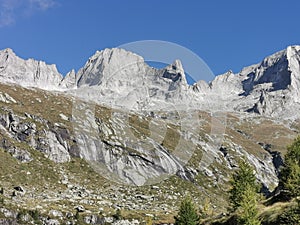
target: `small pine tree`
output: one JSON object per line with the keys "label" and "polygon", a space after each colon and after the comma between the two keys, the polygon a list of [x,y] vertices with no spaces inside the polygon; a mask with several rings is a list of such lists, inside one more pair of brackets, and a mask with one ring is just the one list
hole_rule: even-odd
{"label": "small pine tree", "polygon": [[285,190],[289,191],[289,197],[293,197],[300,196],[300,136],[287,148],[287,152],[285,156],[284,165],[280,173],[280,186],[282,186]]}
{"label": "small pine tree", "polygon": [[200,223],[200,218],[194,205],[190,197],[186,197],[181,203],[178,215],[174,217],[175,221],[175,225],[199,225]]}
{"label": "small pine tree", "polygon": [[258,217],[257,200],[257,194],[253,189],[251,186],[247,185],[244,192],[243,192],[241,197],[242,197],[240,204],[240,206],[238,209],[238,224],[243,225],[260,225],[261,223]]}
{"label": "small pine tree", "polygon": [[244,192],[245,194],[246,189],[250,189],[255,192],[259,191],[258,190],[258,187],[256,183],[256,177],[255,177],[253,168],[247,163],[245,161],[241,160],[239,163],[239,170],[238,170],[234,173],[232,178],[230,182],[231,186],[231,188],[229,192],[229,199],[232,206],[233,211],[236,211],[241,205],[243,198]]}

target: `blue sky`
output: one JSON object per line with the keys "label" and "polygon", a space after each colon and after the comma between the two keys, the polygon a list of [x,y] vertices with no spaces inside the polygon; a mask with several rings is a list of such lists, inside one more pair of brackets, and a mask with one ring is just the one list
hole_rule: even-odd
{"label": "blue sky", "polygon": [[275,0],[251,1],[229,0],[225,1],[219,0],[202,1],[198,0],[183,1],[155,0],[148,1],[144,0],[0,0],[0,49],[11,48],[22,58],[33,58],[56,64],[60,72],[64,74],[73,68],[78,70],[96,50],[100,50],[109,47],[115,47],[128,42],[143,40],[161,40],[173,42],[188,48],[201,57],[216,75],[225,72],[230,69],[237,73],[242,67],[258,62],[264,57],[279,50],[283,49],[290,45],[300,44],[300,1],[296,0],[279,1]]}

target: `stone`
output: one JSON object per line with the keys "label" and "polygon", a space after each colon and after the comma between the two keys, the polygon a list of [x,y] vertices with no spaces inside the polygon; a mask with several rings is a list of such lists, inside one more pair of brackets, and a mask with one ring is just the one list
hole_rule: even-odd
{"label": "stone", "polygon": [[15,190],[19,192],[25,193],[25,189],[21,186],[15,186],[14,189]]}
{"label": "stone", "polygon": [[61,118],[62,119],[66,121],[70,120],[69,119],[67,116],[62,113],[59,114],[59,115]]}
{"label": "stone", "polygon": [[32,158],[30,153],[28,151],[20,149],[16,147],[11,147],[6,151],[8,152],[15,158],[19,160],[19,161],[23,163],[27,163],[33,160],[33,158]]}
{"label": "stone", "polygon": [[90,216],[85,216],[84,218],[84,222],[87,224],[100,224],[98,222],[101,220],[95,215],[88,215]]}
{"label": "stone", "polygon": [[51,216],[56,217],[61,217],[62,219],[63,215],[62,212],[61,212],[57,210],[50,210],[48,214]]}
{"label": "stone", "polygon": [[58,220],[54,219],[48,219],[44,221],[44,224],[47,225],[60,225],[60,222]]}
{"label": "stone", "polygon": [[85,208],[81,205],[79,205],[74,208],[78,211],[76,212],[84,212],[85,210]]}

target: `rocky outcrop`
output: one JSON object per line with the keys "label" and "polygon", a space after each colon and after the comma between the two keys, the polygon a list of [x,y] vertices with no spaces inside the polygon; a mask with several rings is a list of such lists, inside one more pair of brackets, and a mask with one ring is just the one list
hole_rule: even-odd
{"label": "rocky outcrop", "polygon": [[70,72],[66,74],[66,75],[61,81],[59,84],[60,88],[65,89],[69,89],[76,88],[77,86],[77,78],[75,70],[71,70]]}
{"label": "rocky outcrop", "polygon": [[[299,117],[300,115],[293,113],[293,111],[300,108],[299,102],[300,76],[299,64],[300,62],[300,46],[289,46],[288,48],[265,58],[261,63],[247,67],[237,74],[235,74],[229,82],[227,80],[218,84],[218,87],[223,87],[228,90],[228,87],[235,91],[231,96],[227,90],[224,94],[229,95],[229,100],[226,104],[227,108],[232,111],[241,111],[252,112],[271,117],[281,119],[294,119]],[[214,86],[212,86],[212,90],[214,91]],[[221,79],[217,77],[216,80]],[[214,84],[215,80],[211,83]]]}
{"label": "rocky outcrop", "polygon": [[42,61],[37,61],[33,59],[24,60],[18,57],[10,48],[0,51],[0,79],[2,82],[18,84],[27,87],[34,87],[49,90],[53,90],[58,89],[59,84],[63,77],[57,70],[56,65],[48,65]]}
{"label": "rocky outcrop", "polygon": [[77,85],[77,89],[69,92],[71,94],[85,100],[91,100],[100,104],[105,104],[117,108],[125,108],[129,110],[144,110],[148,108],[165,108],[165,103],[169,102],[170,104],[183,103],[190,101],[189,94],[191,91],[188,87],[183,69],[179,60],[175,60],[174,63],[161,70],[156,69],[149,66],[145,63],[142,57],[122,49],[106,49],[102,51],[98,51],[89,59],[85,65],[76,75],[78,79]]}
{"label": "rocky outcrop", "polygon": [[6,93],[4,93],[0,92],[0,101],[6,103],[17,103],[15,99],[14,99],[9,95]]}
{"label": "rocky outcrop", "polygon": [[[27,113],[23,116],[20,116],[9,110],[2,113],[0,113],[0,129],[10,138],[14,140],[28,144],[32,148],[42,152],[50,159],[55,162],[61,163],[62,162],[68,162],[70,158],[69,150],[71,149],[68,143],[71,139],[69,133],[66,129],[57,127],[52,127],[52,128],[47,125],[48,121]],[[6,138],[2,138],[2,141],[0,146],[8,152],[14,157],[22,162],[30,162],[32,159],[30,153],[26,149],[22,149],[13,145],[16,145],[10,140]],[[45,126],[42,130],[37,129],[36,123],[40,123],[42,121]]]}

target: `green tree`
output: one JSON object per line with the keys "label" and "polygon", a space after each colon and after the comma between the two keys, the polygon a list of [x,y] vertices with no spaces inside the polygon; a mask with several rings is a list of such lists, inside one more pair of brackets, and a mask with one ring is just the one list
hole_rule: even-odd
{"label": "green tree", "polygon": [[238,224],[243,225],[260,225],[261,223],[258,217],[257,200],[258,199],[257,194],[254,190],[253,188],[248,185],[247,185],[244,192],[242,194],[242,198],[240,203],[240,207],[238,209],[238,217],[237,215]]}
{"label": "green tree", "polygon": [[230,182],[231,184],[231,188],[229,192],[230,196],[229,197],[232,208],[233,211],[237,213],[237,221],[239,225],[260,225],[261,223],[258,218],[258,214],[257,203],[259,197],[258,194],[259,187],[256,182],[256,179],[253,168],[247,163],[243,159],[239,163],[239,169],[234,173]]}
{"label": "green tree", "polygon": [[255,177],[253,168],[247,163],[245,161],[241,160],[239,163],[239,169],[234,173],[230,182],[231,186],[231,188],[229,192],[229,198],[233,211],[236,211],[241,205],[244,197],[243,197],[246,190],[248,191],[252,191],[256,193],[258,190],[258,186],[256,183],[256,177]]}
{"label": "green tree", "polygon": [[280,173],[280,186],[284,189],[288,191],[290,196],[288,197],[293,197],[300,196],[300,135],[299,137],[295,139],[293,143],[287,148],[287,152],[284,159],[284,165]]}
{"label": "green tree", "polygon": [[174,217],[175,221],[175,225],[199,225],[200,223],[200,218],[195,207],[195,206],[190,197],[186,197],[181,203],[178,215]]}

